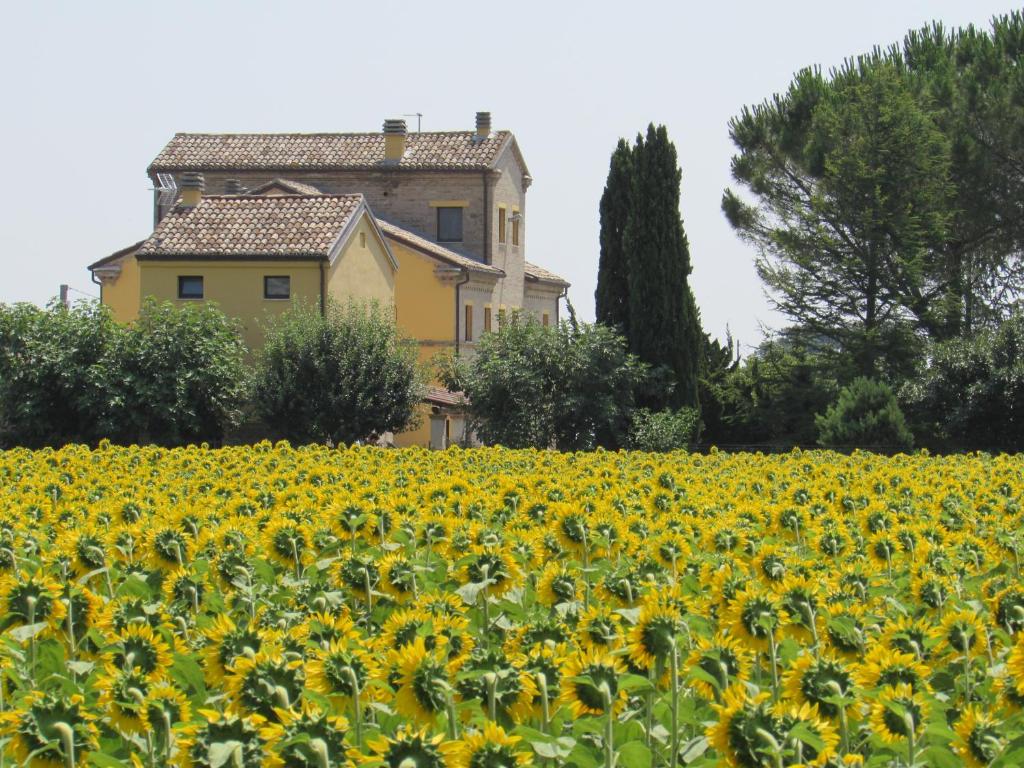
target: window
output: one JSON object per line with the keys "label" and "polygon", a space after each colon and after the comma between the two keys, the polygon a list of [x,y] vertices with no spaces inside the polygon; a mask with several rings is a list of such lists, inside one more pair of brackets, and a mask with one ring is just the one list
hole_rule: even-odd
{"label": "window", "polygon": [[505,206],[498,206],[498,242],[503,245],[506,241],[506,226],[507,222]]}
{"label": "window", "polygon": [[544,327],[548,327],[550,323],[549,313],[543,311],[542,316],[542,324]]}
{"label": "window", "polygon": [[264,276],[264,299],[290,299],[290,276]]}
{"label": "window", "polygon": [[438,242],[461,242],[463,239],[463,209],[460,207],[437,207],[437,238]]}
{"label": "window", "polygon": [[520,246],[520,224],[522,216],[518,211],[514,211],[511,218],[512,228],[511,238],[513,246]]}
{"label": "window", "polygon": [[491,306],[485,306],[484,308],[483,327],[484,332],[490,332],[492,329],[491,310]]}
{"label": "window", "polygon": [[203,276],[178,276],[178,299],[204,299],[204,293]]}
{"label": "window", "polygon": [[465,306],[464,337],[465,341],[472,341],[473,337],[473,309],[472,305],[468,304]]}

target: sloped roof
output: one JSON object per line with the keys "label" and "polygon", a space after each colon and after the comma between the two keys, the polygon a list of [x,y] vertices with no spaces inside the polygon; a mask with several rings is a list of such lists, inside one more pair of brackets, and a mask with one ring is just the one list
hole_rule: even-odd
{"label": "sloped roof", "polygon": [[383,234],[387,237],[444,262],[459,267],[482,273],[494,275],[496,277],[503,277],[506,273],[499,268],[484,263],[436,243],[423,236],[392,223],[378,217],[377,222]]}
{"label": "sloped roof", "polygon": [[138,251],[138,259],[151,259],[193,257],[208,258],[327,259],[346,227],[366,205],[361,194],[346,195],[228,196],[204,196],[195,207],[177,206],[169,212]]}
{"label": "sloped roof", "polygon": [[263,195],[273,189],[282,189],[286,194],[303,195],[310,195],[323,194],[322,190],[312,185],[288,179],[277,177],[247,192],[247,194],[254,195]]}
{"label": "sloped roof", "polygon": [[532,263],[526,262],[524,266],[524,273],[525,277],[528,281],[539,282],[546,282],[560,285],[568,287],[571,284],[563,278],[548,270]]}
{"label": "sloped roof", "polygon": [[90,271],[110,265],[125,256],[134,253],[145,243],[145,239],[140,241],[121,249],[91,264],[87,267]]}
{"label": "sloped roof", "polygon": [[223,134],[177,133],[148,167],[151,173],[162,172],[232,170],[362,170],[386,168],[417,170],[485,170],[492,168],[499,154],[511,137],[509,131],[497,131],[480,140],[473,131],[407,133],[405,151],[400,161],[385,161],[383,133],[249,134]]}

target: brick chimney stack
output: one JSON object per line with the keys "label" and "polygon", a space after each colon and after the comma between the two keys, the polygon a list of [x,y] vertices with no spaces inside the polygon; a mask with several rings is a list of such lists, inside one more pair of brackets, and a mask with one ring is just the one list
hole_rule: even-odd
{"label": "brick chimney stack", "polygon": [[401,159],[405,151],[407,132],[406,123],[404,119],[387,119],[384,123],[383,131],[385,140],[385,161],[398,163]]}
{"label": "brick chimney stack", "polygon": [[202,173],[194,172],[184,172],[182,176],[180,184],[181,194],[180,201],[180,205],[186,207],[194,207],[201,201],[205,187],[205,181]]}
{"label": "brick chimney stack", "polygon": [[485,139],[491,134],[491,113],[486,111],[478,111],[476,114],[476,139]]}

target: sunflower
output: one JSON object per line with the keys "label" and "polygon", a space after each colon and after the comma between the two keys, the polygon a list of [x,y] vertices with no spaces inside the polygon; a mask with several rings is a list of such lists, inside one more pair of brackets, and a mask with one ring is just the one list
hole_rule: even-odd
{"label": "sunflower", "polygon": [[500,597],[518,582],[522,574],[512,557],[501,548],[488,549],[474,547],[470,556],[462,570],[462,583],[486,584],[484,593],[491,596]]}
{"label": "sunflower", "polygon": [[[0,713],[0,732],[10,740],[3,748],[11,751],[20,765],[32,768],[63,768],[70,763],[85,764],[89,753],[98,747],[98,730],[94,722],[95,718],[84,705],[84,699],[81,695],[65,696],[32,690],[16,708]],[[67,753],[68,746],[72,751],[71,755]]]}
{"label": "sunflower", "polygon": [[737,594],[723,617],[723,625],[730,628],[730,633],[757,650],[764,651],[769,648],[771,637],[777,632],[781,622],[779,607],[772,595],[761,591],[755,586],[749,586]]}
{"label": "sunflower", "polygon": [[1024,634],[1017,641],[1009,653],[1006,660],[1006,671],[1008,678],[1015,689],[1018,695],[1024,697]]}
{"label": "sunflower", "polygon": [[99,629],[104,606],[103,599],[86,587],[75,584],[66,584],[62,600],[66,612],[63,624],[66,635],[74,635],[68,638],[79,652],[94,653],[100,648],[89,633],[92,628]]}
{"label": "sunflower", "polygon": [[202,652],[205,662],[204,672],[211,683],[220,685],[224,683],[234,661],[241,656],[253,656],[261,650],[265,635],[251,625],[237,626],[227,614],[219,614],[205,634],[206,643]]}
{"label": "sunflower", "polygon": [[[826,766],[834,756],[840,739],[836,728],[826,720],[821,719],[817,708],[813,704],[804,703],[799,705],[777,708],[781,731],[787,734],[785,745],[794,751],[796,764],[811,766]],[[788,735],[798,728],[805,734],[810,734],[822,745],[816,748],[802,738]]]}
{"label": "sunflower", "polygon": [[187,566],[191,561],[193,549],[193,543],[186,535],[176,528],[168,526],[155,527],[148,533],[146,548],[148,555],[149,566],[155,570],[175,570]]}
{"label": "sunflower", "polygon": [[707,728],[706,737],[726,765],[744,768],[760,768],[766,764],[766,751],[770,749],[780,749],[785,739],[780,718],[773,712],[768,702],[769,694],[763,693],[751,698],[743,685],[733,685],[724,692],[722,704],[712,704],[717,716],[717,722]]}
{"label": "sunflower", "polygon": [[579,651],[567,659],[561,674],[562,692],[560,698],[561,703],[568,706],[575,717],[606,714],[610,705],[614,713],[620,712],[627,702],[627,692],[619,689],[619,677],[627,671],[620,657],[593,649],[593,651]]}
{"label": "sunflower", "polygon": [[989,714],[972,705],[965,710],[954,727],[958,740],[953,749],[963,760],[967,768],[986,768],[1002,750],[1003,745],[998,728],[999,722]]}
{"label": "sunflower", "polygon": [[555,702],[560,692],[563,661],[567,654],[567,648],[565,644],[545,644],[535,645],[525,654],[524,670],[532,675],[536,684],[537,694],[532,706],[532,713],[535,718],[543,718],[544,706],[542,697],[546,696],[549,714],[553,711]]}
{"label": "sunflower", "polygon": [[521,737],[508,735],[502,727],[492,722],[487,722],[482,729],[468,733],[460,740],[444,745],[448,768],[515,768],[532,764],[532,756],[530,752],[517,749],[517,744],[521,741]]}
{"label": "sunflower", "polygon": [[996,624],[1012,635],[1024,630],[1024,587],[1011,585],[994,595],[990,601],[990,610]]}
{"label": "sunflower", "polygon": [[686,668],[690,670],[690,684],[700,695],[709,700],[718,700],[722,692],[734,684],[746,681],[750,673],[753,654],[742,646],[736,639],[722,633],[712,638],[699,638],[685,663]]}
{"label": "sunflower", "polygon": [[165,603],[173,613],[199,613],[204,598],[208,590],[208,586],[205,578],[195,575],[185,568],[179,568],[166,575],[163,584],[163,590]]}
{"label": "sunflower", "polygon": [[456,689],[463,700],[476,700],[485,711],[489,710],[493,698],[495,715],[506,717],[518,723],[529,718],[537,695],[536,679],[526,667],[527,658],[520,654],[508,658],[500,649],[477,648],[470,656],[463,668],[461,679],[456,684]]}
{"label": "sunflower", "polygon": [[147,624],[133,622],[110,638],[110,646],[103,652],[113,666],[124,669],[132,669],[137,668],[147,675],[165,671],[170,668],[172,661],[172,648],[163,637]]}
{"label": "sunflower", "polygon": [[236,659],[231,667],[227,680],[227,688],[231,695],[231,709],[237,714],[257,715],[264,720],[277,721],[276,709],[287,709],[296,706],[303,688],[303,661],[299,659],[288,659],[279,653],[263,650],[253,656],[243,656]]}
{"label": "sunflower", "polygon": [[305,526],[286,517],[280,517],[271,521],[261,532],[262,550],[270,559],[285,568],[298,571],[315,557]]}
{"label": "sunflower", "polygon": [[939,635],[941,639],[939,649],[951,655],[967,657],[973,657],[985,652],[987,644],[987,635],[985,625],[974,611],[960,610],[949,614],[943,619]]}
{"label": "sunflower", "polygon": [[600,603],[593,603],[591,607],[583,612],[578,621],[575,631],[575,636],[580,647],[585,650],[600,649],[610,650],[619,646],[623,639],[620,615],[616,613],[607,605]]}
{"label": "sunflower", "polygon": [[381,589],[398,603],[404,603],[413,598],[417,590],[415,567],[402,555],[394,553],[384,557],[380,563],[380,581]]}
{"label": "sunflower", "polygon": [[331,701],[343,706],[352,699],[357,690],[364,696],[371,694],[378,689],[366,687],[369,681],[378,675],[378,667],[371,654],[359,647],[353,647],[341,641],[336,641],[329,644],[328,648],[315,650],[306,667],[307,688],[328,697]]}
{"label": "sunflower", "polygon": [[555,561],[548,564],[542,572],[538,581],[536,592],[537,599],[541,604],[552,608],[557,605],[574,603],[580,600],[583,592],[581,583],[578,577],[579,569],[571,569],[561,562]]}
{"label": "sunflower", "polygon": [[627,643],[628,658],[636,667],[647,670],[655,669],[664,670],[667,665],[667,661],[676,647],[676,638],[682,630],[682,620],[679,611],[656,598],[644,600],[637,622],[630,630]]}
{"label": "sunflower", "polygon": [[[260,734],[260,723],[251,718],[209,710],[199,710],[200,719],[184,728],[178,758],[184,768],[211,768],[215,766],[230,765],[245,768],[262,768],[271,757]],[[220,753],[226,743],[234,743],[234,749],[226,763]],[[217,758],[213,755],[216,746]]]}
{"label": "sunflower", "polygon": [[169,748],[171,732],[176,724],[189,722],[191,718],[191,707],[185,695],[177,688],[169,682],[159,682],[150,686],[142,707],[145,727],[157,735],[165,750]]}
{"label": "sunflower", "polygon": [[854,678],[844,662],[837,658],[823,655],[819,658],[805,652],[792,663],[784,679],[784,689],[788,698],[800,704],[809,704],[815,706],[820,713],[831,719],[838,719],[841,707],[834,701],[835,697],[845,697],[851,699],[846,708],[852,705]]}
{"label": "sunflower", "polygon": [[148,727],[144,719],[145,713],[145,700],[153,681],[137,667],[130,669],[120,669],[108,667],[104,676],[97,681],[97,689],[101,691],[99,705],[117,729],[128,734],[141,733]]}
{"label": "sunflower", "polygon": [[915,619],[908,617],[901,617],[886,626],[881,638],[882,644],[899,652],[912,654],[921,661],[925,662],[929,660],[932,654],[932,650],[939,637],[939,630],[924,619]]}
{"label": "sunflower", "polygon": [[323,711],[319,706],[303,701],[299,711],[278,709],[276,713],[278,720],[260,728],[260,735],[272,754],[265,765],[291,768],[317,768],[324,765],[345,765],[346,744],[344,740],[348,725],[346,718]]}
{"label": "sunflower", "polygon": [[371,754],[365,754],[353,749],[348,751],[348,756],[358,764],[388,768],[449,768],[445,756],[448,752],[452,752],[456,749],[447,745],[442,746],[444,735],[429,736],[426,729],[415,731],[407,726],[400,726],[393,737],[383,736],[367,743]]}
{"label": "sunflower", "polygon": [[931,673],[929,667],[914,656],[878,646],[870,651],[855,671],[854,677],[859,686],[869,690],[878,687],[889,687],[906,684],[915,692],[928,691],[928,679]]}
{"label": "sunflower", "polygon": [[592,534],[588,516],[565,505],[559,505],[560,509],[554,522],[554,530],[560,544],[566,551],[578,554],[590,551]]}
{"label": "sunflower", "polygon": [[65,617],[66,608],[60,598],[63,593],[62,585],[40,570],[33,572],[23,571],[6,575],[0,580],[0,605],[7,617],[8,626],[26,625],[46,622],[52,630],[58,628]]}
{"label": "sunflower", "polygon": [[922,735],[927,721],[928,707],[923,695],[915,692],[909,684],[901,683],[897,685],[886,687],[872,706],[870,720],[873,731],[884,741],[891,744],[913,737],[916,742]]}
{"label": "sunflower", "polygon": [[344,640],[357,640],[359,636],[348,610],[344,609],[337,614],[325,613],[315,613],[307,616],[302,627],[302,633],[305,641],[311,643],[320,648],[327,648],[331,643]]}
{"label": "sunflower", "polygon": [[799,576],[787,576],[778,587],[777,592],[786,621],[785,631],[800,643],[816,642],[820,635],[820,624],[822,623],[820,590],[817,583],[805,577]]}
{"label": "sunflower", "polygon": [[399,673],[399,686],[394,699],[394,706],[399,713],[411,718],[418,724],[427,725],[433,723],[437,715],[447,709],[452,688],[449,681],[450,673],[447,661],[447,651],[443,643],[429,651],[422,637],[416,637],[414,641],[391,653],[395,655],[395,665]]}

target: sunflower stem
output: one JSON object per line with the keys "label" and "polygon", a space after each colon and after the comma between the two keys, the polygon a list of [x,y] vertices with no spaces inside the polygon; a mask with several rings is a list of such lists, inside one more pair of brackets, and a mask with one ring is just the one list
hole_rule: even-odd
{"label": "sunflower stem", "polygon": [[678,722],[679,714],[679,685],[678,662],[678,653],[675,635],[671,638],[670,667],[670,716],[671,720],[670,749],[670,768],[676,768],[678,762],[679,742]]}
{"label": "sunflower stem", "polygon": [[362,748],[362,711],[360,695],[361,693],[357,676],[351,665],[344,668],[349,678],[352,691],[354,713],[355,735],[355,739],[357,748]]}
{"label": "sunflower stem", "polygon": [[496,699],[497,675],[491,671],[483,675],[483,679],[486,687],[488,700],[488,715],[490,721],[496,722]]}
{"label": "sunflower stem", "polygon": [[602,682],[599,687],[604,705],[606,716],[604,739],[605,763],[605,768],[614,768],[615,759],[614,748],[614,710],[610,688],[606,682]]}
{"label": "sunflower stem", "polygon": [[453,741],[458,740],[458,724],[452,692],[450,687],[446,687],[446,707],[448,723],[448,731],[449,739]]}
{"label": "sunflower stem", "polygon": [[903,719],[908,735],[908,767],[913,768],[916,757],[915,724],[913,716],[908,712],[903,715]]}
{"label": "sunflower stem", "polygon": [[540,693],[541,699],[542,721],[542,732],[549,736],[550,722],[550,713],[549,709],[547,679],[543,672],[536,672],[536,679]]}
{"label": "sunflower stem", "polygon": [[75,768],[76,762],[74,744],[74,731],[70,725],[62,721],[58,721],[53,727],[58,732],[63,749],[65,766],[68,768]]}
{"label": "sunflower stem", "polygon": [[777,703],[779,696],[779,687],[777,657],[777,651],[774,634],[774,630],[770,630],[768,634],[770,659],[772,678],[772,700]]}

